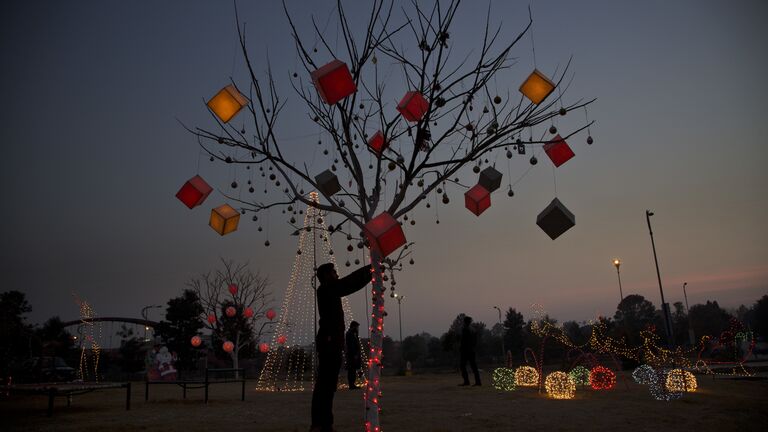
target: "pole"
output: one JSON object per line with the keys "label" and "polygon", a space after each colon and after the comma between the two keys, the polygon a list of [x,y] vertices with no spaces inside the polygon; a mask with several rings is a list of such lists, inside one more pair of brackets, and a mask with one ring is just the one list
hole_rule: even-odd
{"label": "pole", "polygon": [[494,306],[494,307],[498,312],[500,328],[502,333],[501,336],[502,358],[501,356],[502,362],[506,361],[505,360],[506,350],[505,351],[504,332],[501,310],[498,306]]}
{"label": "pole", "polygon": [[613,263],[617,270],[617,274],[619,287],[620,291],[620,301],[623,301],[623,292],[621,282],[620,273],[620,269],[621,261],[617,258],[613,259]]}
{"label": "pole", "polygon": [[403,342],[402,333],[402,321],[401,306],[401,302],[404,297],[403,296],[399,296],[397,297],[398,303],[398,308],[399,328],[399,334],[400,338],[401,352],[402,350],[402,340]]}
{"label": "pole", "polygon": [[692,346],[695,345],[695,337],[694,330],[692,326],[692,323],[688,304],[686,288],[688,282],[684,282],[683,287],[684,296],[685,300],[686,307],[686,311],[688,318],[688,325],[689,341]]}
{"label": "pole", "polygon": [[670,348],[673,344],[672,339],[672,332],[670,325],[669,308],[665,301],[659,268],[654,239],[650,221],[650,217],[655,214],[649,210],[646,210],[646,218],[651,240],[658,282],[660,291],[665,330],[668,341]]}

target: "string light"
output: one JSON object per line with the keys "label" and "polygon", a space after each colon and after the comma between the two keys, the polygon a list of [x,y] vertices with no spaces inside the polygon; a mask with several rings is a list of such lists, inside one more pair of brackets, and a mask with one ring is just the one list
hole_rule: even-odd
{"label": "string light", "polygon": [[513,368],[502,367],[494,369],[492,376],[492,384],[494,389],[504,391],[513,391],[516,389],[515,378],[515,372]]}
{"label": "string light", "polygon": [[517,386],[524,387],[536,387],[539,383],[539,375],[538,371],[534,368],[530,366],[521,366],[516,369],[514,377],[515,382]]}
{"label": "string light", "polygon": [[682,397],[683,392],[670,392],[665,385],[668,374],[668,370],[663,369],[659,369],[654,371],[649,387],[649,391],[654,399],[662,401],[669,401],[678,399]]}
{"label": "string light", "polygon": [[590,386],[595,390],[609,390],[615,387],[616,381],[616,376],[614,372],[604,366],[598,365],[591,369],[590,378]]}
{"label": "string light", "polygon": [[[101,347],[98,341],[101,339],[101,326],[92,321],[97,315],[91,306],[86,300],[78,300],[81,324],[81,344],[80,363],[78,373],[80,380],[85,381],[93,380],[94,382],[98,382],[99,376],[98,369]],[[90,344],[90,356],[86,345],[86,344]]]}
{"label": "string light", "polygon": [[667,390],[671,392],[695,392],[697,388],[697,381],[695,376],[690,372],[680,369],[672,369],[667,375],[665,382]]}
{"label": "string light", "polygon": [[576,384],[566,372],[559,371],[548,374],[545,380],[545,388],[548,396],[555,399],[571,399],[575,397]]}
{"label": "string light", "polygon": [[591,373],[589,369],[581,365],[578,365],[572,369],[569,373],[570,377],[576,385],[586,386],[590,384],[590,377]]}
{"label": "string light", "polygon": [[633,379],[639,384],[648,385],[655,379],[655,371],[651,366],[643,364],[645,365],[641,365],[634,370],[632,374]]}

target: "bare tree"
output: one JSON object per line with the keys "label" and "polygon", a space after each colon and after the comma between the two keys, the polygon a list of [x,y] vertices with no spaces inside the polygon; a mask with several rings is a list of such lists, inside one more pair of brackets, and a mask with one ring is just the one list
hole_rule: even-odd
{"label": "bare tree", "polygon": [[[328,138],[334,161],[330,168],[340,179],[341,191],[328,195],[314,178],[324,168],[311,172],[306,163],[289,159],[285,141],[280,139],[278,120],[287,105],[279,92],[271,69],[262,80],[246,50],[245,30],[237,16],[239,40],[250,80],[245,88],[251,134],[212,115],[219,127],[190,129],[210,156],[226,163],[258,165],[278,188],[280,198],[261,202],[229,197],[244,212],[258,212],[277,207],[290,210],[295,202],[317,207],[326,214],[341,215],[341,222],[328,228],[329,234],[342,233],[358,241],[358,246],[368,245],[364,225],[384,211],[402,223],[415,208],[434,193],[441,194],[443,203],[448,204],[447,187],[467,188],[460,178],[491,160],[499,152],[511,158],[511,149],[534,149],[550,140],[533,136],[533,127],[544,124],[544,130],[554,119],[593,102],[578,100],[568,105],[561,100],[572,78],[567,65],[554,76],[555,93],[537,104],[514,92],[496,93],[494,77],[516,63],[510,52],[531,28],[532,19],[512,40],[502,41],[502,27],[492,28],[490,8],[477,44],[478,50],[454,61],[451,29],[458,12],[460,0],[426,3],[413,1],[401,9],[393,1],[373,0],[366,22],[351,20],[338,0],[334,13],[340,34],[335,44],[325,36],[324,26],[313,19],[312,34],[302,34],[284,1],[283,6],[303,70],[292,72],[291,85],[304,106],[309,120],[315,123]],[[384,308],[384,270],[394,270],[409,253],[408,244],[396,254],[384,258],[375,247],[370,250],[374,271],[372,281],[371,365],[366,390],[366,429],[379,430],[380,367]],[[336,103],[327,105],[306,77],[332,59],[345,59],[357,91]],[[427,102],[426,112],[416,121],[408,122],[395,110],[392,102],[402,97],[403,87],[420,93]],[[366,141],[374,131],[380,131],[388,148],[381,153],[369,151]],[[308,198],[310,190],[319,190],[325,200],[317,205]],[[586,122],[561,136],[566,139],[587,128],[591,123]],[[395,74],[403,84],[390,91],[385,84],[394,81]]]}
{"label": "bare tree", "polygon": [[201,319],[218,340],[232,342],[232,348],[229,353],[235,369],[239,367],[239,355],[243,349],[257,343],[273,323],[267,316],[271,299],[271,293],[268,289],[270,282],[258,272],[254,274],[247,268],[247,264],[239,264],[222,259],[222,268],[208,272],[188,282],[188,286],[196,292],[203,309]]}

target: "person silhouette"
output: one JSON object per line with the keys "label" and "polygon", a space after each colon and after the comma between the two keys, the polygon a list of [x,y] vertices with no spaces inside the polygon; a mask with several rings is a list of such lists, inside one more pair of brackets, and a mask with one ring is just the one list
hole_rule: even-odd
{"label": "person silhouette", "polygon": [[348,382],[350,390],[359,388],[356,384],[357,372],[360,368],[362,364],[359,338],[358,334],[359,324],[357,321],[352,321],[346,334],[345,340],[346,365]]}
{"label": "person silhouette", "polygon": [[466,315],[464,318],[460,342],[460,366],[463,382],[460,386],[468,386],[470,383],[466,366],[468,362],[474,374],[475,386],[482,386],[481,381],[475,358],[475,348],[477,341],[477,336],[473,329],[471,328],[472,318]]}
{"label": "person silhouette", "polygon": [[371,280],[372,265],[365,265],[343,278],[339,278],[333,263],[327,263],[317,267],[316,276],[321,283],[316,292],[318,313],[320,317],[318,331],[316,338],[316,349],[318,357],[318,370],[312,397],[311,410],[311,424],[310,432],[328,432],[333,431],[333,400],[338,384],[338,377],[342,362],[345,338],[344,312],[342,306],[341,298],[351,294],[365,287]]}

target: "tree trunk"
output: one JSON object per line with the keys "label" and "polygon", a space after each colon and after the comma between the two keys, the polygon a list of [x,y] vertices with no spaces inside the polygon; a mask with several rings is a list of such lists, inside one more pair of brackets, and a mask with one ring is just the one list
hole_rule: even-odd
{"label": "tree trunk", "polygon": [[366,388],[365,402],[365,426],[367,432],[381,432],[379,417],[381,392],[380,383],[382,360],[383,325],[384,302],[381,263],[381,257],[378,251],[371,249],[371,260],[374,270],[372,277],[372,320],[370,329],[370,353],[369,358],[368,381]]}

